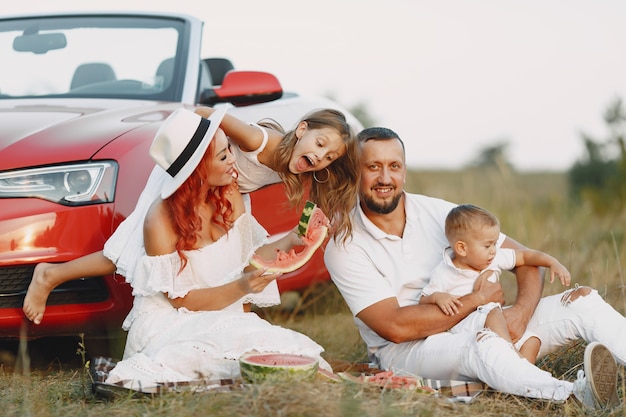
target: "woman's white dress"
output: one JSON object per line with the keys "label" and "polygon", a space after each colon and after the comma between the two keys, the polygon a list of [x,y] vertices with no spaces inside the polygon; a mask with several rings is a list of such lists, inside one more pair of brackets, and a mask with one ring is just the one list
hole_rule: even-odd
{"label": "woman's white dress", "polygon": [[217,241],[198,250],[185,252],[188,262],[185,268],[178,274],[181,262],[177,253],[160,256],[142,256],[132,282],[135,298],[134,305],[122,326],[129,331],[123,360],[119,362],[109,374],[108,383],[117,383],[121,380],[127,388],[144,388],[154,386],[159,383],[234,378],[240,377],[238,358],[247,351],[274,352],[312,356],[320,359],[320,367],[331,370],[330,365],[319,355],[324,351],[321,346],[303,334],[271,324],[252,312],[244,312],[242,305],[252,299],[248,295],[220,311],[190,311],[184,308],[175,309],[166,298],[165,292],[172,298],[185,296],[190,290],[221,285],[238,279],[253,252],[266,241],[267,232],[250,214],[244,213],[236,221],[231,230]]}

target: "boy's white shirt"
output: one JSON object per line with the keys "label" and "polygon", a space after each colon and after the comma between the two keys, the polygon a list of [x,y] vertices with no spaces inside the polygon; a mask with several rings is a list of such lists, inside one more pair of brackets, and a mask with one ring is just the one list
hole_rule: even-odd
{"label": "boy's white shirt", "polygon": [[429,284],[422,291],[422,295],[431,295],[435,292],[442,292],[458,296],[466,295],[472,292],[475,281],[482,272],[489,270],[495,271],[490,280],[494,281],[498,280],[502,270],[512,270],[516,264],[516,259],[515,250],[498,247],[494,258],[488,267],[481,271],[477,271],[459,268],[455,266],[452,260],[453,250],[449,247],[443,250],[443,258],[440,264],[433,270]]}

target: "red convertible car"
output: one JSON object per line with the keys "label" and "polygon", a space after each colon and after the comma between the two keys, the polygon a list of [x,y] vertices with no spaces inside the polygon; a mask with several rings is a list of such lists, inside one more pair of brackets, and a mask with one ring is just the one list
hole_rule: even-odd
{"label": "red convertible car", "polygon": [[[359,122],[329,99],[304,97],[284,92],[275,77],[265,72],[236,71],[227,59],[215,58],[201,59],[201,46],[210,51],[211,44],[202,45],[203,23],[192,16],[152,13],[73,13],[0,17],[0,46],[2,61],[0,68],[0,337],[13,338],[22,334],[29,338],[58,335],[96,334],[119,328],[132,303],[130,290],[123,277],[116,275],[83,278],[63,284],[51,294],[43,321],[39,326],[27,322],[20,308],[35,265],[40,262],[64,262],[102,249],[105,241],[132,210],[154,164],[148,155],[148,148],[161,122],[174,110],[182,106],[229,106],[230,113],[252,123],[270,117],[287,129],[292,128],[299,118],[314,108],[331,107],[344,111],[357,130]],[[253,213],[272,235],[284,233],[297,223],[299,212],[285,208],[285,197],[281,184],[259,190],[251,195]],[[304,268],[282,277],[278,284],[281,291],[302,289],[315,281],[329,279],[319,252]]]}

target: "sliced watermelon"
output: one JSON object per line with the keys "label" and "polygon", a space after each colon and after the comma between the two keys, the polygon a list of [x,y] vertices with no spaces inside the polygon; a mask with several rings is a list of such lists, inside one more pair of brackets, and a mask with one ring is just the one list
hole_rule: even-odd
{"label": "sliced watermelon", "polygon": [[276,382],[281,381],[297,380],[299,381],[312,379],[317,373],[319,368],[319,363],[317,359],[310,357],[290,354],[270,353],[255,353],[242,356],[239,360],[241,375],[244,381],[251,383],[259,383],[267,381],[272,381]]}
{"label": "sliced watermelon", "polygon": [[264,269],[271,273],[276,272],[287,273],[298,269],[308,262],[318,248],[322,245],[328,234],[329,224],[329,220],[323,212],[314,203],[307,201],[301,217],[298,229],[299,234],[301,234],[302,248],[298,247],[298,251],[293,248],[288,252],[278,250],[274,259],[269,261],[262,258],[256,254],[251,257],[250,264],[259,269]]}

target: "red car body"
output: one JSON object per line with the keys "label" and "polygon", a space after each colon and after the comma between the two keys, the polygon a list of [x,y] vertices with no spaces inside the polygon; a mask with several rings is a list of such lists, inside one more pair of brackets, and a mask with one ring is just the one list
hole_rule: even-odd
{"label": "red car body", "polygon": [[[148,148],[160,124],[172,111],[181,106],[192,108],[197,105],[229,105],[230,113],[252,123],[269,116],[288,129],[303,115],[316,107],[340,107],[327,99],[302,97],[283,93],[278,81],[270,74],[258,72],[237,72],[226,66],[225,79],[211,72],[212,83],[206,81],[208,61],[200,60],[202,23],[192,17],[152,14],[99,13],[0,18],[0,48],[10,48],[33,59],[65,48],[59,34],[67,27],[113,25],[122,20],[127,28],[137,20],[141,27],[168,28],[172,21],[177,35],[174,64],[168,79],[156,77],[154,83],[118,80],[68,90],[35,94],[26,89],[22,92],[11,93],[4,82],[11,74],[0,73],[0,337],[36,337],[79,334],[101,334],[120,327],[132,304],[131,288],[120,275],[87,277],[64,284],[50,294],[44,318],[39,326],[26,321],[21,308],[34,266],[41,262],[63,262],[100,250],[116,228],[131,212],[154,164],[148,155]],[[285,209],[286,200],[282,185],[276,184],[251,193],[253,214],[271,235],[279,235],[294,227],[300,216],[298,209]],[[75,202],[72,196],[58,199],[39,190],[53,174],[69,183],[74,179],[84,180],[84,170],[75,177],[62,170],[67,166],[89,167],[100,162],[106,163],[100,182],[107,191],[97,192],[91,199]],[[320,250],[312,261],[296,272],[285,275],[277,282],[281,291],[302,289],[316,281],[329,280]],[[68,29],[66,44],[69,49],[71,40]],[[347,113],[357,129],[359,123]]]}

